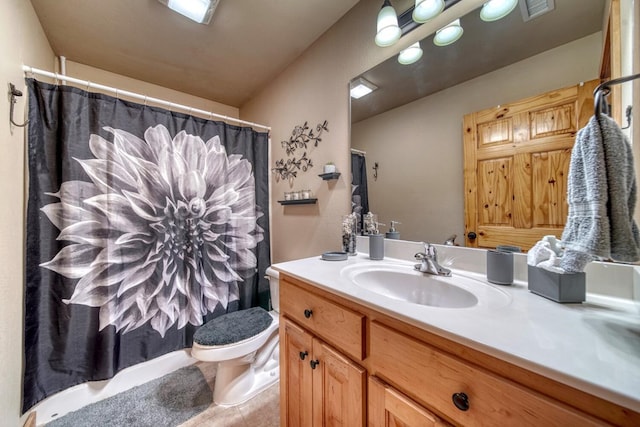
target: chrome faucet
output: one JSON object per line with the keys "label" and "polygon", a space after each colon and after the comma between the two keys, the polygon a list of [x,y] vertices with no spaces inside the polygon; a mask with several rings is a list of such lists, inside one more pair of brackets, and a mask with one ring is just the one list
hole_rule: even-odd
{"label": "chrome faucet", "polygon": [[451,270],[440,266],[437,260],[437,253],[436,248],[432,245],[428,243],[424,243],[425,252],[420,252],[415,254],[415,259],[422,262],[418,264],[415,264],[414,268],[419,271],[424,273],[436,275],[447,276],[451,276]]}
{"label": "chrome faucet", "polygon": [[457,238],[457,234],[453,234],[447,238],[444,243],[444,245],[453,246],[455,246],[456,245],[455,240]]}

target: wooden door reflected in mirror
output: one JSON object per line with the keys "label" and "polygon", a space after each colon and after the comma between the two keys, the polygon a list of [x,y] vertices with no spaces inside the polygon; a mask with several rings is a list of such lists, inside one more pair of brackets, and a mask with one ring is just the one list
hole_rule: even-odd
{"label": "wooden door reflected in mirror", "polygon": [[554,235],[560,239],[567,217],[568,210],[566,197],[569,162],[577,130],[586,124],[593,112],[593,91],[600,81],[594,80],[581,84],[549,92],[497,107],[465,115],[463,127],[464,151],[465,213],[465,245],[471,247],[494,248],[498,245],[511,245],[519,247],[526,251],[545,235]]}

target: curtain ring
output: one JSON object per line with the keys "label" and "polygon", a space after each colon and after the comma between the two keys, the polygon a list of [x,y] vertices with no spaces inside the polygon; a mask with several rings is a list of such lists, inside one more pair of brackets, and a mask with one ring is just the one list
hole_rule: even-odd
{"label": "curtain ring", "polygon": [[89,91],[91,84],[91,82],[89,81],[87,81],[86,91]]}
{"label": "curtain ring", "polygon": [[115,91],[115,95],[116,99],[119,99],[119,91],[116,87]]}
{"label": "curtain ring", "polygon": [[59,85],[59,77],[58,73],[54,73],[55,83],[56,86]]}
{"label": "curtain ring", "polygon": [[147,100],[148,96],[145,95],[144,98],[144,105],[146,108],[147,104]]}
{"label": "curtain ring", "polygon": [[212,121],[213,121],[213,114],[210,110],[209,115],[209,120]]}

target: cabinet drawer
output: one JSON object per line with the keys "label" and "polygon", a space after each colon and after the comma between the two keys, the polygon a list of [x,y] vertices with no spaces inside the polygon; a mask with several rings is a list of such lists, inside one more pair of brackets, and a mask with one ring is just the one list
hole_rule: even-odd
{"label": "cabinet drawer", "polygon": [[426,409],[381,381],[375,377],[369,377],[368,387],[369,407],[368,417],[369,419],[369,427],[447,427],[451,426]]}
{"label": "cabinet drawer", "polygon": [[[381,376],[427,406],[435,409],[457,424],[468,426],[482,425],[519,426],[561,426],[578,425],[582,426],[603,425],[599,421],[481,368],[472,365],[422,342],[391,329],[376,322],[372,322],[370,336],[370,353],[372,374]],[[468,410],[458,409],[452,400],[455,393],[464,393],[468,400]],[[463,403],[459,397],[458,402],[463,407]]]}
{"label": "cabinet drawer", "polygon": [[289,282],[281,276],[280,285],[280,312],[290,318],[296,321],[305,328],[352,357],[362,361],[365,357],[364,342],[365,316],[303,289]]}

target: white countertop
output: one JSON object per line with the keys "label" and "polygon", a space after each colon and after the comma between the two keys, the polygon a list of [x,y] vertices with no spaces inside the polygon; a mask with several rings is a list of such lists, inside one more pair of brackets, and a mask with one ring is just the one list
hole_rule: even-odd
{"label": "white countertop", "polygon": [[459,274],[479,280],[478,286],[493,286],[508,294],[512,299],[506,306],[494,307],[479,305],[475,307],[450,309],[424,306],[392,299],[359,287],[340,273],[344,267],[359,264],[400,263],[412,269],[414,263],[388,257],[381,261],[370,261],[367,254],[359,253],[345,261],[322,261],[320,256],[275,264],[271,266],[276,270],[309,282],[324,290],[331,292],[426,330],[473,348],[636,411],[640,413],[640,315],[636,306],[617,303],[615,299],[609,299],[587,294],[587,302],[580,304],[559,304],[529,292],[525,282],[517,281],[511,286],[490,285],[482,274],[453,270],[453,275]]}

